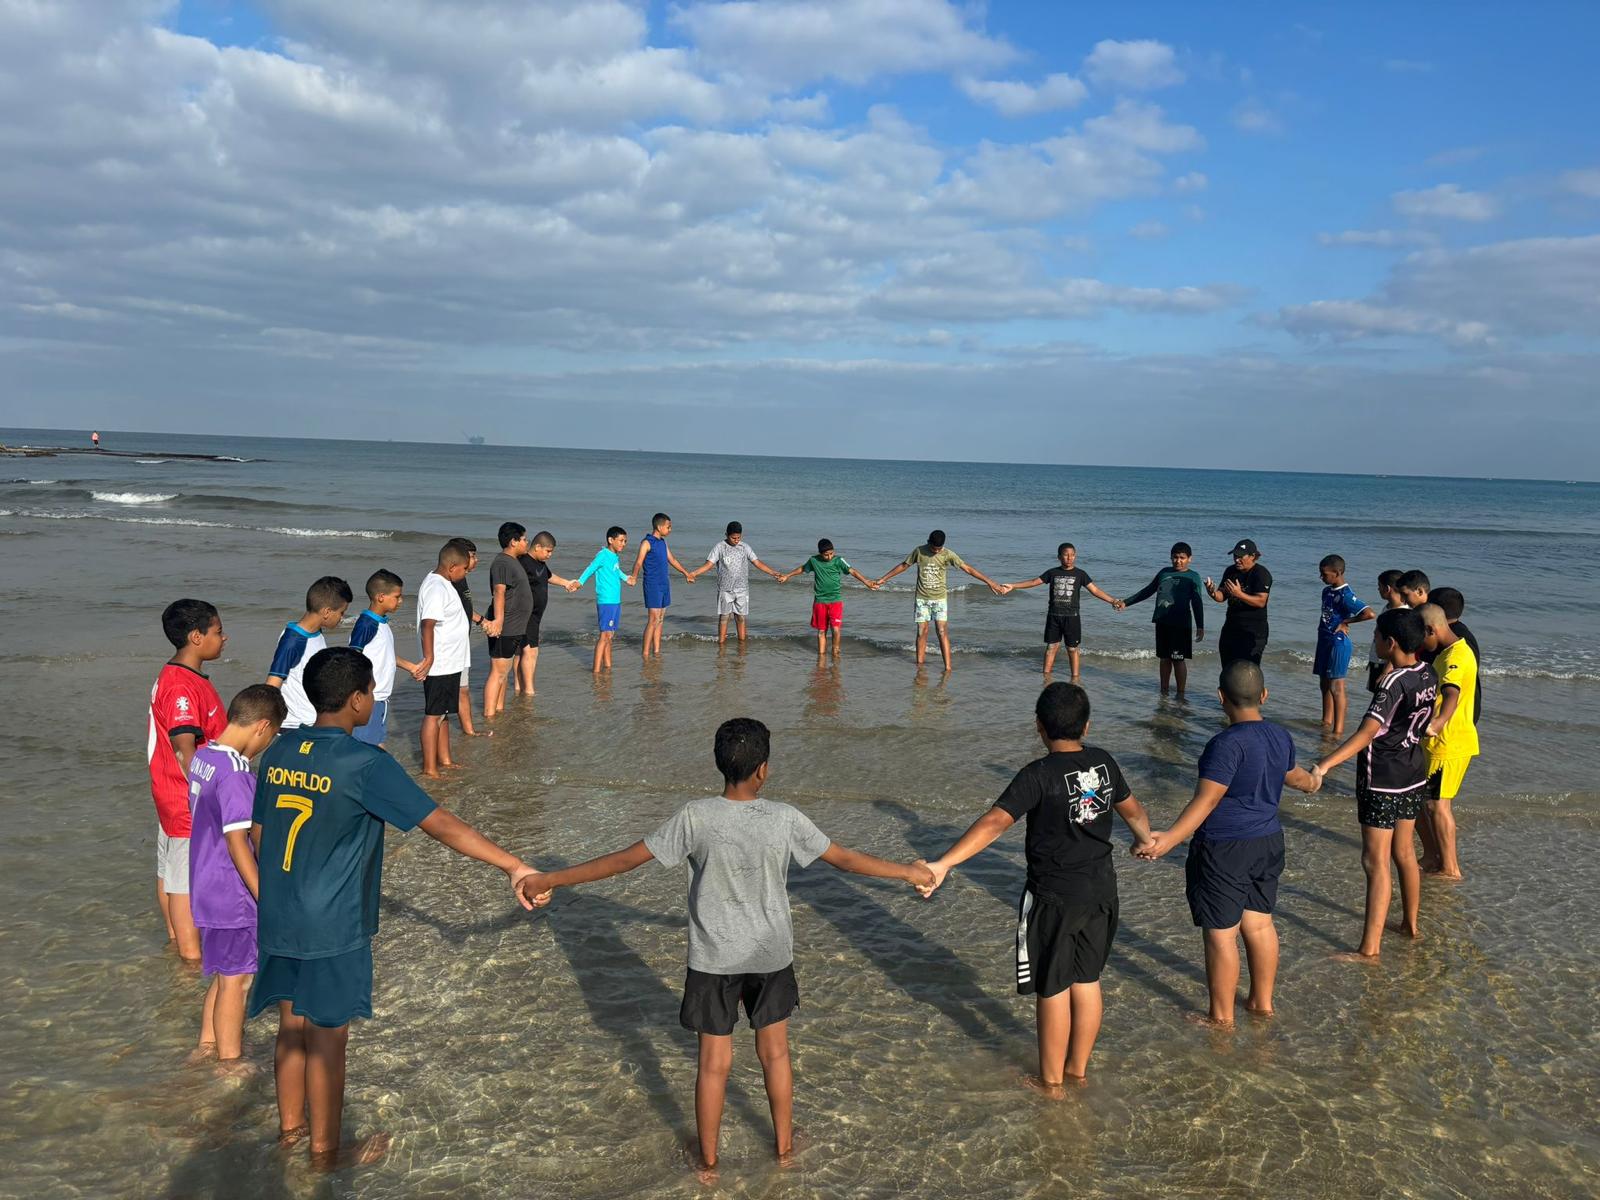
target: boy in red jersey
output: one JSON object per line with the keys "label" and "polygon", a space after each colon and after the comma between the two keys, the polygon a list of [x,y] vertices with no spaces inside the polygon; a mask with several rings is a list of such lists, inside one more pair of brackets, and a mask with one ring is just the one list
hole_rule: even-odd
{"label": "boy in red jersey", "polygon": [[176,651],[161,671],[151,693],[147,749],[152,794],[159,821],[157,841],[157,896],[168,936],[186,962],[200,961],[200,941],[189,903],[189,842],[191,830],[188,770],[194,750],[221,735],[228,725],[223,704],[212,682],[200,671],[204,663],[220,658],[227,640],[217,609],[206,601],[181,599],[167,606],[162,615],[162,630]]}

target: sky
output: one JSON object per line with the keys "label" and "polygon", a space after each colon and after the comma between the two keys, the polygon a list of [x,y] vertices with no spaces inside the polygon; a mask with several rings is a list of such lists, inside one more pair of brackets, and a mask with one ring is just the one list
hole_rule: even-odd
{"label": "sky", "polygon": [[945,0],[250,0],[0,0],[0,424],[436,441],[783,454],[1600,479],[1600,144],[1594,138],[1600,5],[957,2]]}

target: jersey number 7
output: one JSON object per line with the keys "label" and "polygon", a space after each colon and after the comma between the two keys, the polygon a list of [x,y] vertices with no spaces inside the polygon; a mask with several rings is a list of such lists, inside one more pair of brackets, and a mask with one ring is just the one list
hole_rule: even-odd
{"label": "jersey number 7", "polygon": [[299,813],[291,823],[287,837],[282,870],[289,873],[292,869],[292,859],[297,838],[301,828],[313,815],[313,803],[311,799],[302,796],[283,794],[276,800],[276,808],[295,810]]}

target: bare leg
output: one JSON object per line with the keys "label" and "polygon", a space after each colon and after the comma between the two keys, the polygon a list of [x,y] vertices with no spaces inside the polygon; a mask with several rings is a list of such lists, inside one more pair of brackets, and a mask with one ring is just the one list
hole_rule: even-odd
{"label": "bare leg", "polygon": [[918,622],[915,643],[915,661],[920,667],[925,661],[928,628],[927,622]]}
{"label": "bare leg", "polygon": [[293,1014],[290,1001],[279,1001],[279,1027],[275,1045],[275,1079],[280,1121],[280,1138],[305,1131],[307,1124],[306,1067],[306,1032],[309,1022],[304,1018]]}
{"label": "bare leg", "polygon": [[703,1034],[699,1034],[699,1059],[695,1090],[697,1133],[702,1164],[708,1168],[716,1166],[718,1161],[718,1144],[728,1076],[732,1061],[732,1037]]}
{"label": "bare leg", "polygon": [[1335,705],[1332,690],[1332,680],[1325,678],[1319,678],[1319,684],[1321,695],[1321,726],[1324,731],[1332,731],[1334,727],[1334,719]]}
{"label": "bare leg", "polygon": [[1438,836],[1433,822],[1432,801],[1424,803],[1415,826],[1422,845],[1420,868],[1423,873],[1436,873],[1440,868],[1440,850]]}
{"label": "bare leg", "polygon": [[939,644],[943,660],[944,671],[948,672],[953,669],[952,651],[946,622],[942,621],[935,622]]}
{"label": "bare leg", "polygon": [[189,893],[168,893],[166,897],[168,920],[173,931],[179,956],[187,963],[198,963],[201,955],[200,950],[199,932],[193,921]]}
{"label": "bare leg", "polygon": [[1234,1013],[1240,969],[1237,939],[1240,927],[1236,925],[1225,929],[1204,929],[1205,958],[1209,998],[1208,1020],[1217,1026],[1230,1027],[1234,1024]]}
{"label": "bare leg", "polygon": [[440,725],[448,719],[430,715],[423,718],[420,735],[423,775],[429,778],[440,778],[438,747]]}
{"label": "bare leg", "polygon": [[1397,831],[1362,826],[1363,845],[1362,864],[1367,877],[1366,906],[1363,936],[1358,955],[1363,958],[1375,959],[1380,955],[1382,937],[1387,920],[1392,891],[1390,868],[1391,848]]}
{"label": "bare leg", "polygon": [[746,641],[748,636],[747,629],[747,622],[745,617],[736,615],[735,619],[737,627],[737,635],[738,641],[742,643]]}
{"label": "bare leg", "polygon": [[1045,647],[1043,674],[1048,675],[1053,673],[1054,662],[1059,648],[1059,643],[1055,642],[1051,642]]}
{"label": "bare leg", "polygon": [[1071,669],[1071,680],[1077,683],[1081,674],[1081,652],[1079,647],[1069,646],[1067,650]]}
{"label": "bare leg", "polygon": [[156,896],[166,930],[167,939],[170,943],[176,941],[176,933],[171,920],[169,900],[165,888],[163,879],[159,874],[156,879]]}
{"label": "bare leg", "polygon": [[1242,914],[1241,929],[1250,977],[1250,986],[1246,1001],[1246,1011],[1259,1015],[1271,1015],[1273,1011],[1273,994],[1279,959],[1279,940],[1271,914],[1247,910]]}
{"label": "bare leg", "polygon": [[1179,699],[1184,698],[1186,690],[1188,669],[1186,660],[1180,659],[1169,661],[1176,679],[1176,694]]}
{"label": "bare leg", "polygon": [[1100,984],[1096,982],[1073,984],[1069,990],[1071,1001],[1071,1025],[1065,1065],[1065,1079],[1081,1083],[1086,1079],[1087,1068],[1101,1025],[1103,1013],[1103,1002]]}
{"label": "bare leg", "polygon": [[1397,930],[1413,939],[1419,938],[1420,892],[1420,869],[1415,854],[1413,835],[1414,821],[1397,821],[1392,842],[1391,851],[1395,873],[1398,877],[1402,903],[1402,920]]}
{"label": "bare leg", "polygon": [[756,1032],[756,1048],[762,1067],[773,1122],[776,1154],[782,1160],[793,1151],[792,1107],[793,1084],[787,1032],[787,1020],[760,1028]]}
{"label": "bare leg", "polygon": [[450,744],[450,725],[447,718],[441,718],[438,723],[436,738],[438,753],[438,765],[442,768],[452,768],[457,766],[451,757]]}
{"label": "bare leg", "polygon": [[[458,702],[458,715],[464,736],[473,737],[478,736],[473,724],[471,697],[469,688],[463,687],[459,690]],[[447,760],[444,765],[449,765]]]}
{"label": "bare leg", "polygon": [[514,664],[512,658],[492,658],[490,665],[490,670],[484,686],[484,699],[483,710],[486,721],[502,713],[510,674]]}
{"label": "bare leg", "polygon": [[1333,730],[1336,737],[1343,735],[1347,715],[1348,701],[1345,679],[1332,680],[1333,712]]}
{"label": "bare leg", "polygon": [[827,639],[827,633],[824,629],[817,632],[817,640],[818,656],[819,664],[824,658],[826,653]]}
{"label": "bare leg", "polygon": [[1071,987],[1051,996],[1036,996],[1036,1016],[1039,1059],[1039,1081],[1045,1088],[1059,1088],[1063,1084],[1070,1039],[1073,1031]]}
{"label": "bare leg", "polygon": [[603,632],[597,639],[594,651],[592,672],[597,675],[601,673],[605,647],[606,636]]}
{"label": "bare leg", "polygon": [[245,1020],[246,1001],[253,975],[217,976],[218,987],[215,1007],[214,1020],[218,1059],[224,1062],[240,1059],[242,1052],[242,1038]]}
{"label": "bare leg", "polygon": [[[1169,694],[1170,682],[1174,667],[1174,662],[1169,659],[1161,659],[1158,663],[1160,686],[1160,694],[1165,695]],[[1180,682],[1179,690],[1181,695],[1183,688]]]}
{"label": "bare leg", "polygon": [[609,631],[601,636],[601,651],[603,658],[603,665],[606,670],[611,670],[613,665],[612,660],[612,650],[615,633]]}
{"label": "bare leg", "polygon": [[310,1150],[314,1158],[337,1153],[341,1139],[348,1024],[331,1030],[308,1022],[305,1027],[305,1081],[310,1130]]}
{"label": "bare leg", "polygon": [[[1461,879],[1462,873],[1457,856],[1457,829],[1452,809],[1452,799],[1440,799],[1427,802],[1426,806],[1429,811],[1438,843],[1439,855],[1439,874],[1444,878]],[[177,907],[174,903],[175,925]],[[175,903],[180,897],[172,897]]]}
{"label": "bare leg", "polygon": [[539,651],[539,647],[523,647],[518,665],[523,694],[531,696],[536,694],[535,685],[535,680]]}
{"label": "bare leg", "polygon": [[720,615],[718,619],[718,626],[717,641],[719,645],[725,644],[728,627],[728,615]]}
{"label": "bare leg", "polygon": [[834,658],[840,657],[842,637],[842,626],[837,626],[833,628],[832,639],[832,653]]}
{"label": "bare leg", "polygon": [[215,1047],[218,1040],[216,1029],[216,1009],[223,976],[215,975],[212,979],[203,999],[202,1019],[198,1042],[199,1048]]}

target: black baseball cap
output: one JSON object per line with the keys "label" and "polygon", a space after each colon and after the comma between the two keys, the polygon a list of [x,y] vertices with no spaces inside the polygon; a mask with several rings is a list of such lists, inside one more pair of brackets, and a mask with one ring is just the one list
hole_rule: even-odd
{"label": "black baseball cap", "polygon": [[1252,539],[1245,538],[1238,541],[1230,552],[1233,557],[1247,556],[1259,556],[1260,552],[1258,546]]}

